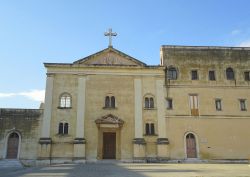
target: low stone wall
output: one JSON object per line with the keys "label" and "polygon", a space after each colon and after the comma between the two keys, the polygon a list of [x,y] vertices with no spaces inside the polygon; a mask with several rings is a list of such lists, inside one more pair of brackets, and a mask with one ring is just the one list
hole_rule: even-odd
{"label": "low stone wall", "polygon": [[37,155],[38,141],[39,136],[40,138],[40,122],[42,118],[43,114],[43,110],[41,109],[0,109],[0,159],[5,159],[6,157],[8,142],[8,137],[11,133],[15,132],[16,133],[20,136],[20,141],[18,153],[18,159],[25,161],[31,161],[36,159]]}

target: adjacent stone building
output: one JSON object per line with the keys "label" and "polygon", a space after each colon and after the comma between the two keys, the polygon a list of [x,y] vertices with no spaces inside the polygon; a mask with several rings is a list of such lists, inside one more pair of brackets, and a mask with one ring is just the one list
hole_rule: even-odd
{"label": "adjacent stone building", "polygon": [[[154,162],[159,161],[195,159],[206,160],[227,160],[248,161],[250,157],[250,142],[249,138],[250,130],[249,95],[250,74],[250,48],[210,47],[162,46],[160,52],[160,66],[150,66],[110,46],[97,53],[71,63],[44,63],[47,70],[46,91],[44,108],[37,110],[0,109],[0,158],[16,158],[28,163],[42,164],[72,162],[81,163],[106,159],[114,159],[126,162]],[[16,152],[9,156],[12,151]]]}
{"label": "adjacent stone building", "polygon": [[43,116],[43,109],[0,109],[0,159],[19,159],[24,162],[28,165],[32,165],[36,163],[38,150],[39,145],[38,142],[40,135],[40,126]]}
{"label": "adjacent stone building", "polygon": [[[230,160],[250,159],[250,144],[249,140],[250,130],[250,115],[249,110],[250,88],[250,48],[216,47],[161,46],[161,64],[167,67],[168,74],[166,76],[165,94],[168,104],[165,112],[167,136],[170,142],[169,147],[169,159],[183,159],[191,157],[202,159]],[[170,101],[172,106],[169,106]]]}

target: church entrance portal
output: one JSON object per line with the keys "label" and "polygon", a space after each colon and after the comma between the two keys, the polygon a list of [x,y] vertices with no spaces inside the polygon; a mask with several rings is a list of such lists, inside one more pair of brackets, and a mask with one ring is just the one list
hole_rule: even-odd
{"label": "church entrance portal", "polygon": [[121,131],[120,131],[124,123],[124,121],[116,116],[112,115],[113,114],[109,114],[104,116],[103,116],[95,120],[95,122],[98,128],[98,140],[97,155],[97,159],[120,159],[121,157]]}
{"label": "church entrance portal", "polygon": [[9,136],[7,144],[7,153],[6,158],[9,159],[16,159],[18,155],[19,141],[19,135],[16,133],[11,133]]}
{"label": "church entrance portal", "polygon": [[197,158],[196,142],[195,137],[192,133],[190,133],[186,135],[186,146],[187,158]]}
{"label": "church entrance portal", "polygon": [[103,159],[116,159],[116,133],[114,132],[103,132]]}

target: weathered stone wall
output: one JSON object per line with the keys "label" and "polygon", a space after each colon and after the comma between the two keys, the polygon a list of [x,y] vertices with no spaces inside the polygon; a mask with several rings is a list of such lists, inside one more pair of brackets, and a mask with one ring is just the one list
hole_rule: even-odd
{"label": "weathered stone wall", "polygon": [[13,132],[17,132],[21,137],[21,144],[19,144],[20,147],[19,152],[19,156],[18,158],[23,161],[33,161],[36,159],[37,155],[38,141],[40,133],[40,122],[43,115],[43,110],[37,109],[0,109],[0,159],[6,158],[8,135]]}
{"label": "weathered stone wall", "polygon": [[[250,87],[250,82],[245,80],[244,76],[244,72],[249,71],[250,65],[250,48],[209,47],[196,47],[174,46],[161,46],[161,64],[168,68],[171,66],[176,68],[178,73],[178,80],[166,80],[165,97],[173,98],[173,109],[166,109],[166,118],[167,132],[170,142],[169,146],[171,159],[187,159],[185,139],[185,135],[189,132],[193,133],[196,137],[196,145],[198,153],[198,158],[205,159],[250,159],[250,142],[247,137],[250,133],[250,109],[249,105],[250,97],[249,91]],[[191,113],[189,94],[196,94],[198,97],[198,104],[199,116],[192,116]],[[227,80],[226,75],[226,70],[229,66],[233,69],[235,76],[235,80]],[[191,70],[198,70],[199,80],[191,80]],[[208,75],[209,70],[215,71],[216,81],[210,81]],[[216,110],[215,103],[215,99],[220,99],[222,104],[222,110]],[[246,110],[241,111],[239,100],[246,99]]]}
{"label": "weathered stone wall", "polygon": [[[177,68],[178,74],[178,80],[172,82],[169,84],[189,84],[194,86],[203,84],[204,85],[220,85],[235,86],[240,85],[249,86],[250,83],[244,80],[244,71],[249,71],[250,61],[250,48],[246,48],[212,47],[188,47],[182,46],[161,46],[161,65],[168,67],[172,66]],[[235,80],[226,80],[226,68],[230,67],[234,70],[235,76]],[[209,81],[208,76],[208,70],[214,70],[215,72],[216,81]],[[199,80],[191,80],[191,70],[198,70]]]}

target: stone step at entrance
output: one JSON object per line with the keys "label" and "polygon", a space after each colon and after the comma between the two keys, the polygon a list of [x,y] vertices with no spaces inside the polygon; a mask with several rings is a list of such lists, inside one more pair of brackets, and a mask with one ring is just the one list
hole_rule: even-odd
{"label": "stone step at entrance", "polygon": [[23,168],[23,167],[19,160],[13,159],[15,160],[10,159],[12,160],[8,159],[3,159],[5,160],[0,160],[0,169],[3,168]]}

